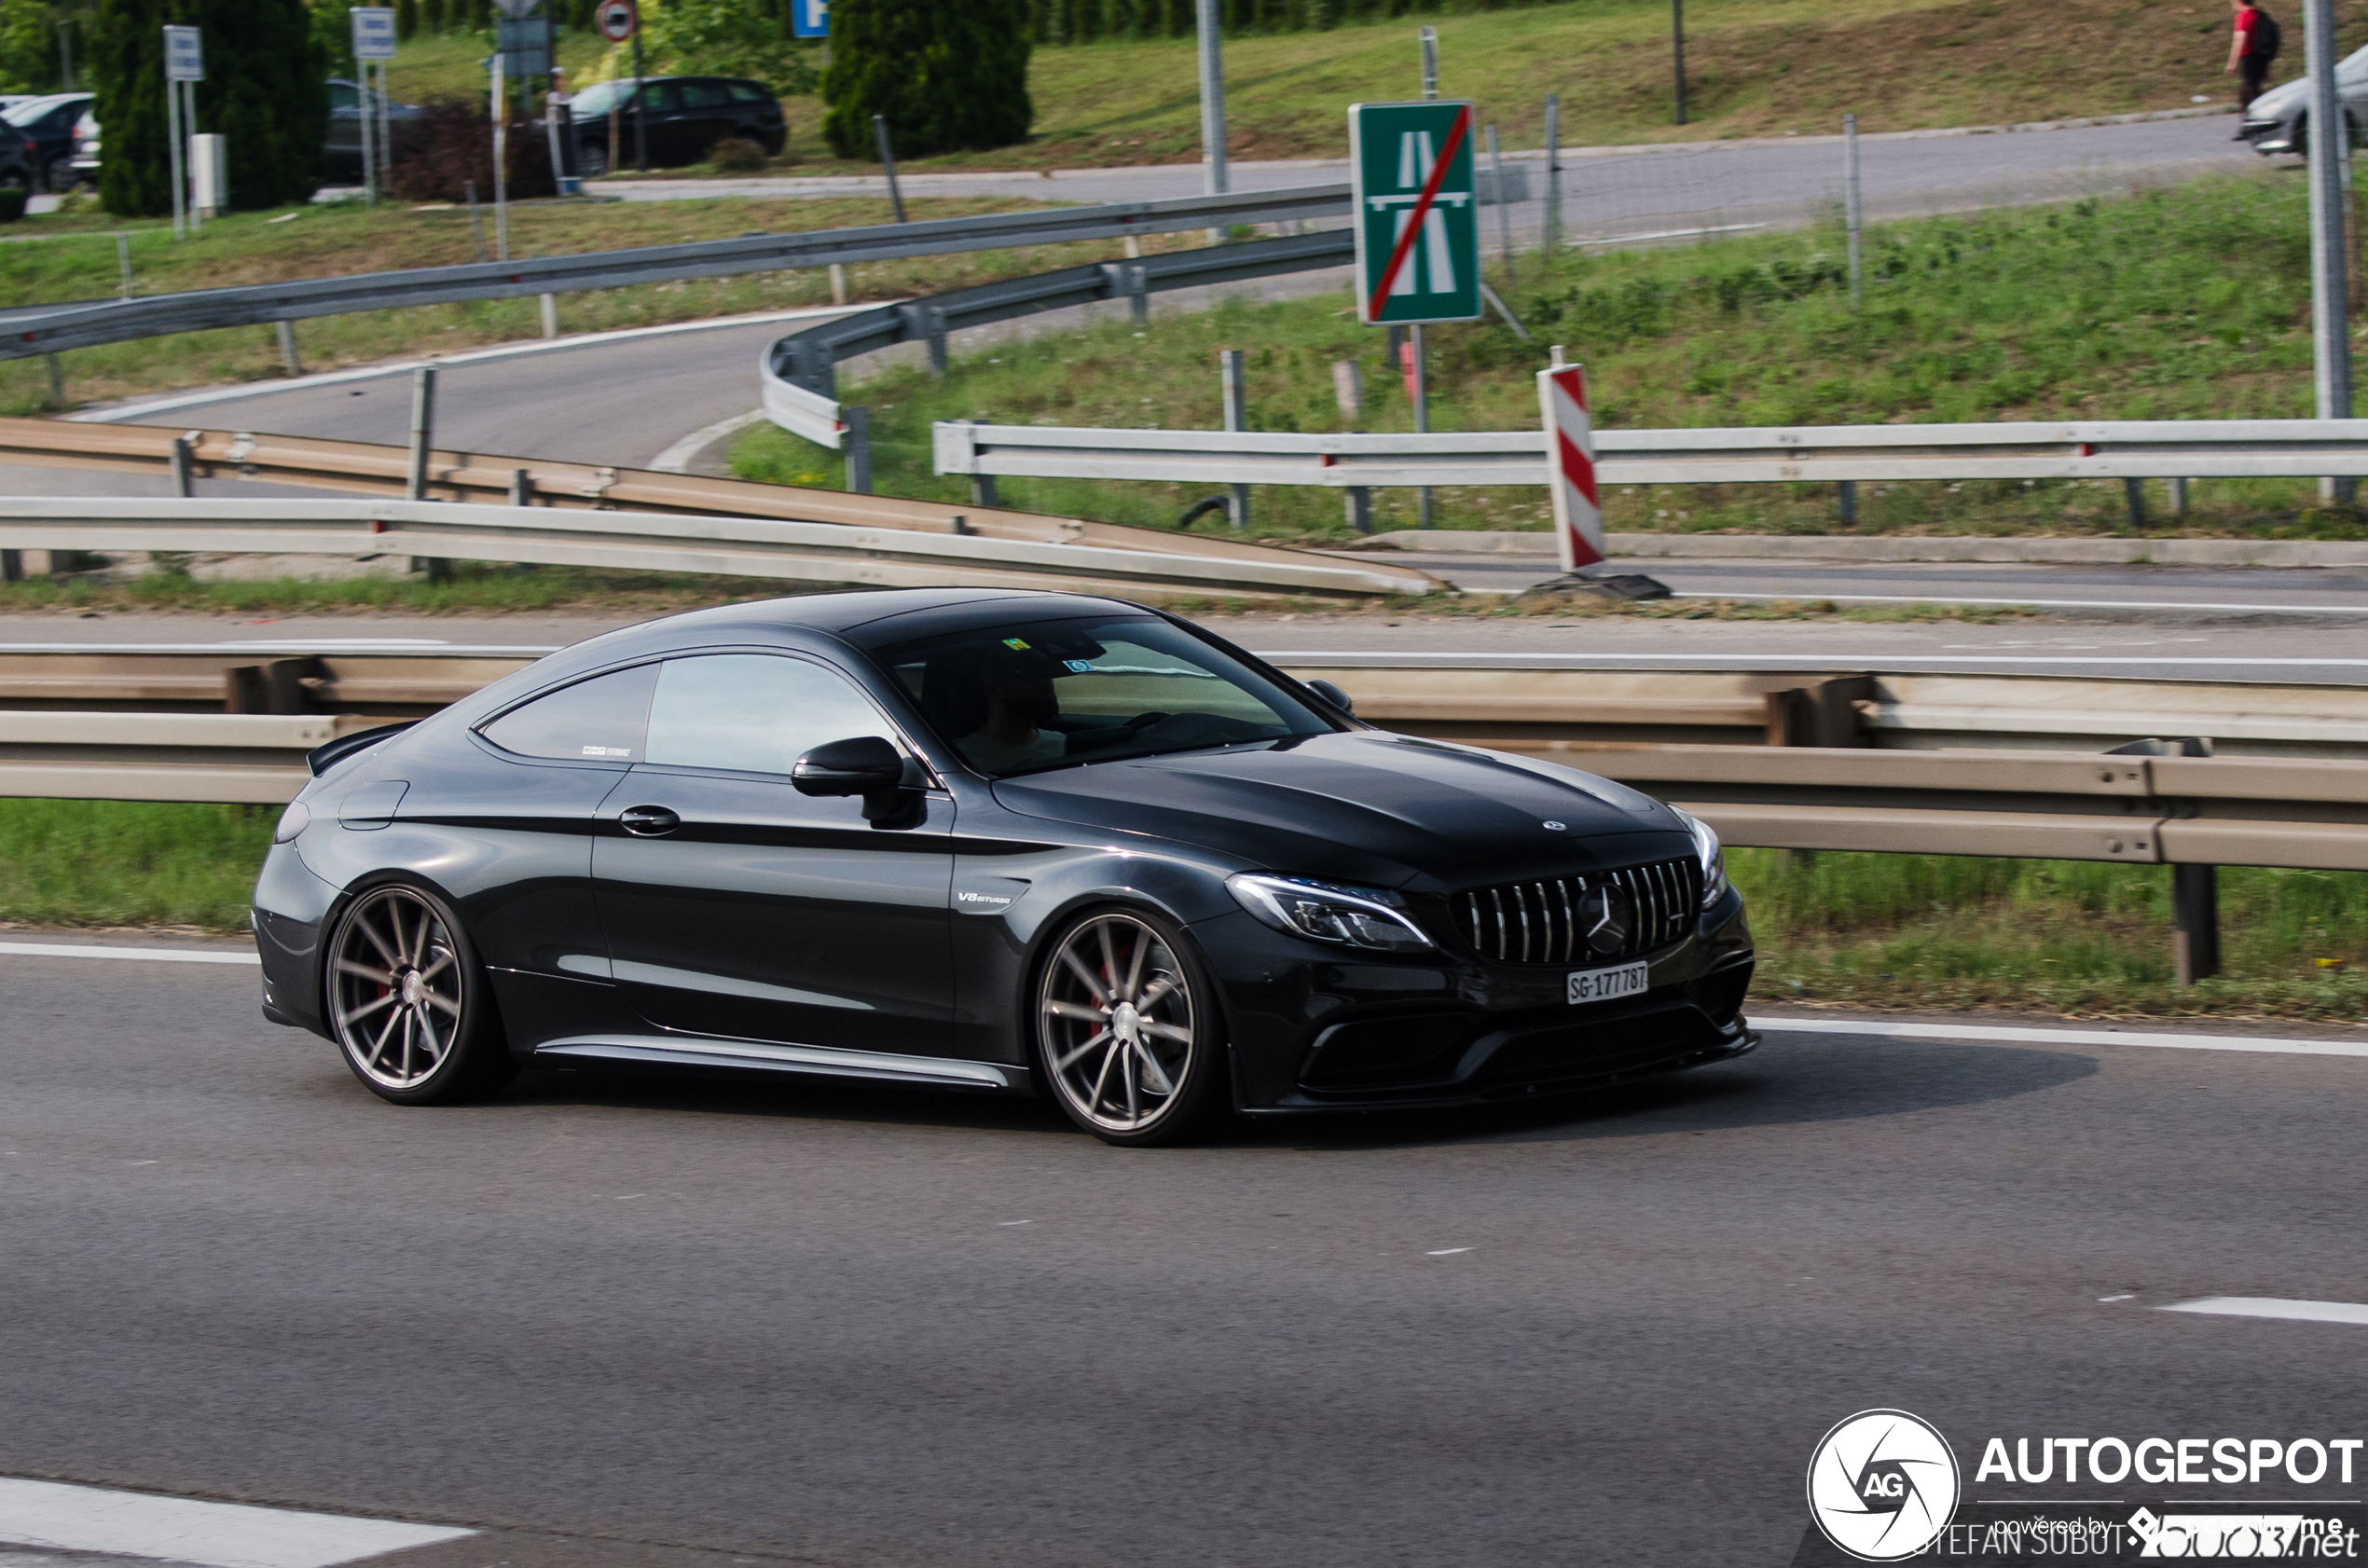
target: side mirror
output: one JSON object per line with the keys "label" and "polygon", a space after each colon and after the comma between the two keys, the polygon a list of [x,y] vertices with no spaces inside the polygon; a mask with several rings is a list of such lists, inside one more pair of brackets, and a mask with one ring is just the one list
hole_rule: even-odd
{"label": "side mirror", "polygon": [[869,736],[831,742],[811,750],[793,763],[791,777],[794,790],[809,797],[862,796],[864,819],[875,828],[892,829],[916,826],[926,816],[923,792],[906,786],[908,763],[884,736]]}
{"label": "side mirror", "polygon": [[892,744],[882,736],[870,736],[834,741],[813,749],[794,762],[791,782],[799,793],[813,797],[870,795],[900,788],[904,775],[903,759]]}
{"label": "side mirror", "polygon": [[1353,700],[1342,687],[1329,681],[1319,679],[1305,682],[1307,689],[1343,714],[1354,716]]}

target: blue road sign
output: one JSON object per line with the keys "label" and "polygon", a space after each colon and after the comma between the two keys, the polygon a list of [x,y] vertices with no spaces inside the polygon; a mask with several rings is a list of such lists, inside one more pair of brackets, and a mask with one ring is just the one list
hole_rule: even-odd
{"label": "blue road sign", "polygon": [[829,0],[792,0],[792,26],[794,35],[801,37],[829,37]]}

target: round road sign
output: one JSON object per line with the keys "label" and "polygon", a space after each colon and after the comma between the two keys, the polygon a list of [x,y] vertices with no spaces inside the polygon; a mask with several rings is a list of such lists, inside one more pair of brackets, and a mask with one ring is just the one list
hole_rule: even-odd
{"label": "round road sign", "polygon": [[599,34],[612,42],[621,43],[632,38],[638,27],[638,8],[634,0],[601,0],[595,12],[595,25]]}

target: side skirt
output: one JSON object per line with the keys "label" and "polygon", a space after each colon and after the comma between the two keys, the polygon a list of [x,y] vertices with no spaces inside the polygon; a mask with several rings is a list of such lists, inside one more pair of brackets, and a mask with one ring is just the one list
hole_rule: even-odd
{"label": "side skirt", "polygon": [[534,1059],[572,1058],[755,1069],[953,1088],[1008,1090],[1025,1088],[1026,1070],[998,1064],[778,1043],[628,1034],[574,1036],[544,1042],[534,1049]]}

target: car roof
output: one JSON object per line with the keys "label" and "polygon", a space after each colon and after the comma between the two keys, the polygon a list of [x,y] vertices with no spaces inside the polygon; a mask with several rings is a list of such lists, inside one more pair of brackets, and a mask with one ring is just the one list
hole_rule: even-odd
{"label": "car roof", "polygon": [[50,112],[62,105],[73,101],[90,102],[95,94],[83,91],[20,98],[8,103],[1,112],[13,121],[21,114],[28,117]]}

